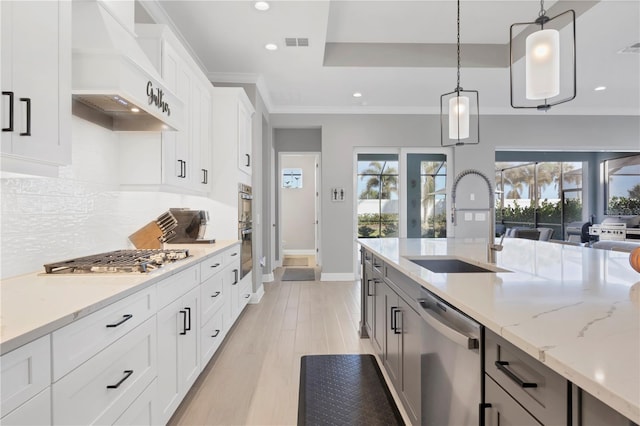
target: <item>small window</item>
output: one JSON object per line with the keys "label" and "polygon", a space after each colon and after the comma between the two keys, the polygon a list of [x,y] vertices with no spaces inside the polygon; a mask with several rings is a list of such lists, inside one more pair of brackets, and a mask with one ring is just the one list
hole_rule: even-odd
{"label": "small window", "polygon": [[282,188],[298,189],[303,187],[302,170],[301,168],[282,168]]}
{"label": "small window", "polygon": [[626,157],[615,159],[605,161],[606,199],[607,205],[605,213],[609,215],[635,215],[640,214],[640,154]]}

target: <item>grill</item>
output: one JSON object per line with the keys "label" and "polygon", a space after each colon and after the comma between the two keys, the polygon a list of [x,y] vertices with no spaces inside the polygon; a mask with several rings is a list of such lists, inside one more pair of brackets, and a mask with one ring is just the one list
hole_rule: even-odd
{"label": "grill", "polygon": [[43,265],[47,274],[70,274],[77,273],[81,274],[92,273],[147,273],[162,267],[163,265],[175,262],[189,257],[189,253],[188,249],[165,250],[160,249],[156,250],[119,250],[72,259]]}

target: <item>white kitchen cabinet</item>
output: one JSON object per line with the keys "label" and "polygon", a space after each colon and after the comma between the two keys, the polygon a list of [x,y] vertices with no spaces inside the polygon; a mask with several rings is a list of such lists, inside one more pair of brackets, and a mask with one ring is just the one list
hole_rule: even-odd
{"label": "white kitchen cabinet", "polygon": [[53,415],[53,423],[61,425],[82,424],[113,424],[156,377],[156,325],[153,317],[134,329],[52,385]]}
{"label": "white kitchen cabinet", "polygon": [[240,291],[241,287],[240,280],[240,266],[239,261],[229,266],[227,266],[223,272],[223,282],[224,290],[228,295],[227,303],[225,307],[226,311],[227,323],[233,324],[240,314]]}
{"label": "white kitchen cabinet", "polygon": [[158,411],[158,421],[163,424],[167,422],[200,373],[199,332],[199,309],[200,288],[196,287],[159,311],[157,315],[158,341],[158,389],[157,393]]}
{"label": "white kitchen cabinet", "polygon": [[170,30],[164,25],[141,24],[136,26],[138,41],[160,73],[168,89],[173,91],[183,102],[182,121],[179,131],[148,135],[125,133],[120,135],[121,156],[120,161],[121,182],[129,188],[154,186],[172,191],[179,190],[203,195],[210,191],[212,166],[211,149],[212,139],[211,130],[211,84]]}
{"label": "white kitchen cabinet", "polygon": [[223,307],[219,307],[212,315],[210,319],[201,327],[201,369],[203,370],[218,348],[226,335],[227,328],[225,326],[224,311]]}
{"label": "white kitchen cabinet", "polygon": [[[50,336],[46,335],[3,355],[0,359],[0,367],[1,371],[0,378],[1,400],[0,411],[4,417],[20,407],[33,397],[49,387],[51,380],[51,361]],[[15,416],[18,417],[23,418],[22,414]],[[2,420],[2,424],[10,424]]]}
{"label": "white kitchen cabinet", "polygon": [[156,411],[155,407],[156,401],[156,394],[157,390],[156,385],[156,380],[154,380],[143,392],[126,410],[117,420],[113,425],[116,426],[127,426],[131,425],[142,426],[151,426],[157,424],[155,420]]}
{"label": "white kitchen cabinet", "polygon": [[2,170],[56,176],[58,165],[70,164],[71,160],[71,3],[64,1],[1,1],[1,36],[2,136],[1,142]]}
{"label": "white kitchen cabinet", "polygon": [[249,175],[252,175],[252,118],[254,111],[254,109],[245,97],[240,97],[238,104],[238,116],[237,120],[238,126],[238,134],[237,138],[238,142],[238,166],[240,170]]}
{"label": "white kitchen cabinet", "polygon": [[7,426],[39,426],[51,424],[51,387],[47,388],[16,409],[0,418],[0,424]]}

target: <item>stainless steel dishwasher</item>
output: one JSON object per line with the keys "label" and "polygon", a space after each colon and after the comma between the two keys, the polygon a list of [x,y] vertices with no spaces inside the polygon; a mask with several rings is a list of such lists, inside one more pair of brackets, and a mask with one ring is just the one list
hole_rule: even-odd
{"label": "stainless steel dishwasher", "polygon": [[422,425],[479,425],[479,411],[481,400],[482,367],[481,356],[482,350],[481,325],[422,288],[418,301],[422,308],[419,313],[426,324],[423,330],[423,347],[421,364],[422,398]]}

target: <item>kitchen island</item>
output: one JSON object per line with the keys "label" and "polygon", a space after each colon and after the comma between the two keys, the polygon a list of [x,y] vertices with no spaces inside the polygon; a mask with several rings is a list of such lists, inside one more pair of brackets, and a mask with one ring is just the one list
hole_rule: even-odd
{"label": "kitchen island", "polygon": [[[498,253],[496,265],[487,265],[486,242],[482,240],[450,239],[359,239],[361,246],[410,279],[466,314],[574,384],[636,423],[640,423],[640,277],[630,266],[628,253],[601,250],[513,238],[504,240],[504,249]],[[499,272],[479,273],[434,273],[406,259],[432,256],[458,259]]]}

